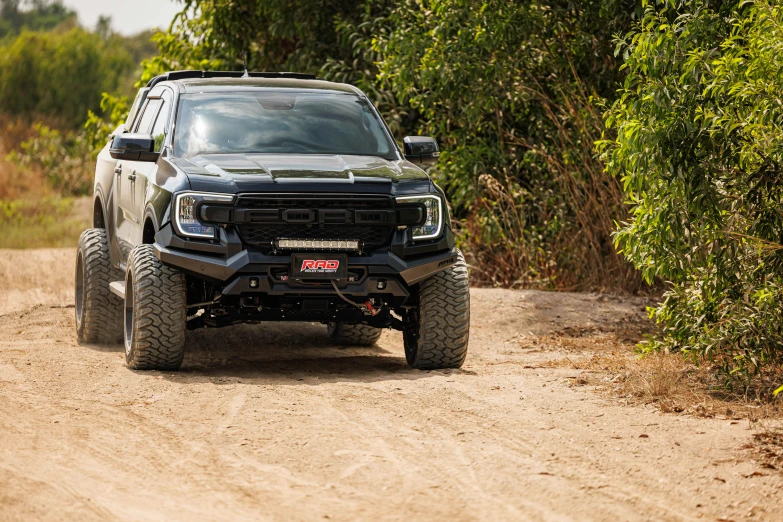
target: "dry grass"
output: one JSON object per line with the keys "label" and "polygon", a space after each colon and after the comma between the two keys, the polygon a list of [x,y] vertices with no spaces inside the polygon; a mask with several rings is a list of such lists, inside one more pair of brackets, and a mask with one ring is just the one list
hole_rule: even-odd
{"label": "dry grass", "polygon": [[746,448],[756,454],[763,468],[783,471],[783,429],[776,427],[772,428],[768,427],[762,431],[754,434],[754,441]]}
{"label": "dry grass", "polygon": [[566,334],[540,339],[539,343],[573,353],[548,365],[553,367],[583,370],[572,382],[574,386],[593,386],[600,392],[620,400],[627,405],[649,404],[657,406],[664,413],[685,414],[706,417],[748,421],[756,431],[751,442],[744,447],[766,469],[783,471],[783,428],[779,425],[783,415],[783,400],[773,397],[772,392],[783,380],[783,369],[756,376],[751,386],[740,389],[736,386],[732,389],[726,387],[718,367],[714,365],[698,366],[680,354],[672,353],[652,353],[641,357],[634,352],[634,345],[627,336],[609,331],[583,337],[573,337]]}
{"label": "dry grass", "polygon": [[544,143],[530,142],[517,136],[506,137],[509,143],[531,153],[542,172],[528,174],[546,180],[543,184],[522,182],[507,173],[479,176],[480,194],[472,206],[472,214],[461,223],[460,238],[472,267],[471,280],[476,285],[553,289],[569,291],[589,291],[658,294],[660,289],[648,287],[634,268],[616,251],[612,236],[617,224],[628,216],[623,187],[618,179],[606,173],[592,146],[601,137],[604,129],[601,110],[572,68],[573,77],[556,82],[561,87],[555,98],[548,94],[548,89],[540,85],[527,87],[529,95],[540,103],[555,133]]}
{"label": "dry grass", "polygon": [[31,122],[0,115],[0,224],[4,232],[0,235],[0,248],[30,248],[75,246],[80,232],[91,225],[90,198],[70,198],[62,197],[53,189],[46,175],[40,168],[33,166],[22,168],[8,159],[9,152],[18,148],[19,144],[35,136],[36,132]]}
{"label": "dry grass", "polygon": [[21,119],[13,119],[7,116],[0,115],[0,201],[17,200],[21,198],[38,199],[52,196],[52,191],[44,173],[39,169],[19,169],[17,165],[8,159],[8,153],[18,148],[19,144],[33,137],[35,132],[31,124]]}
{"label": "dry grass", "polygon": [[91,207],[91,197],[74,198],[45,197],[38,199],[29,198],[10,201],[0,201],[0,224],[3,228],[3,234],[0,234],[0,248],[13,248],[72,247],[76,245],[80,234],[83,230],[90,227],[92,222]]}
{"label": "dry grass", "polygon": [[632,404],[655,404],[664,412],[686,413],[699,416],[744,419],[755,422],[765,419],[783,419],[783,400],[774,397],[772,392],[783,382],[783,368],[766,370],[745,387],[736,382],[728,387],[720,368],[720,361],[698,365],[680,353],[652,353],[641,356],[637,351],[637,344],[654,331],[651,322],[635,317],[629,317],[618,321],[599,330],[595,328],[565,330],[556,335],[540,338],[537,343],[570,353],[566,357],[550,362],[549,366],[583,370],[573,384],[596,386],[599,390]]}
{"label": "dry grass", "polygon": [[783,372],[758,376],[750,387],[740,388],[735,384],[733,389],[727,387],[717,367],[710,365],[698,366],[680,354],[656,353],[639,356],[626,346],[615,344],[613,350],[611,339],[602,342],[603,350],[585,357],[570,357],[549,363],[554,367],[566,367],[584,371],[576,380],[574,384],[591,385],[630,404],[655,404],[664,412],[686,413],[706,417],[716,417],[721,416],[734,419],[747,419],[753,422],[763,419],[783,417],[783,401],[772,397],[772,391],[783,378]]}

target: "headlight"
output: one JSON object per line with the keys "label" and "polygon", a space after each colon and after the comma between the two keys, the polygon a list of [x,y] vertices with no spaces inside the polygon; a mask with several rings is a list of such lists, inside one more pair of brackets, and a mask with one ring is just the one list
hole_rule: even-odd
{"label": "headlight", "polygon": [[397,202],[404,204],[419,203],[423,204],[426,210],[426,218],[424,224],[412,228],[412,234],[413,240],[420,240],[436,238],[440,236],[443,222],[443,204],[440,197],[431,195],[425,196],[409,196],[396,198]]}
{"label": "headlight", "polygon": [[229,204],[233,203],[234,195],[229,195],[189,192],[177,194],[175,201],[175,222],[177,230],[182,236],[192,237],[209,238],[211,239],[215,237],[215,225],[206,225],[200,222],[197,215],[197,206],[202,202]]}

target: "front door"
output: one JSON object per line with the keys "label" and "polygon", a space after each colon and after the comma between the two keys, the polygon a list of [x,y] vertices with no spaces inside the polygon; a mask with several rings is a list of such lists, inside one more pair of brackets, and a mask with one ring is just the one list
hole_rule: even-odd
{"label": "front door", "polygon": [[[146,194],[149,180],[154,178],[157,171],[157,163],[149,162],[123,160],[118,163],[117,171],[119,194],[116,215],[117,238],[124,262],[133,247],[143,242],[143,231]],[[154,136],[165,135],[165,130],[170,110],[172,97],[170,91],[161,89],[156,92],[155,88],[150,93],[133,132],[142,133],[149,133]],[[156,152],[160,152],[162,139],[156,139]]]}

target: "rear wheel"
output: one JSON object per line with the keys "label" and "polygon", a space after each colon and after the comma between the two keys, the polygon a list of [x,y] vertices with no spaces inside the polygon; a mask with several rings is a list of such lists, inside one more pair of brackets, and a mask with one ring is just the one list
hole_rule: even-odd
{"label": "rear wheel", "polygon": [[182,273],[163,265],[156,257],[152,245],[139,245],[132,250],[129,256],[125,282],[124,335],[127,365],[132,369],[143,370],[175,370],[179,368],[184,357],[186,322],[186,291],[185,278]]}
{"label": "rear wheel", "polygon": [[87,229],[80,235],[77,253],[75,279],[75,309],[77,336],[77,342],[87,344],[114,344],[122,341],[122,300],[110,292],[109,285],[112,281],[122,280],[122,272],[111,265],[107,236],[105,229]]}
{"label": "rear wheel", "polygon": [[345,345],[360,346],[372,346],[377,342],[382,333],[381,329],[366,325],[360,324],[332,323],[328,323],[328,333],[329,337],[333,342]]}
{"label": "rear wheel", "polygon": [[470,316],[470,298],[467,266],[461,252],[459,252],[457,262],[449,268],[422,282],[419,289],[419,306],[405,317],[405,326],[403,334],[407,362],[411,367],[419,369],[440,369],[461,367],[465,360],[468,348]]}

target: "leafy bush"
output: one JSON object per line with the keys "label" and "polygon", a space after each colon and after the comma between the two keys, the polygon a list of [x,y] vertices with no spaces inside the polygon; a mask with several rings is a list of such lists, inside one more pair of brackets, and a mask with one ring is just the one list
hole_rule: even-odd
{"label": "leafy bush", "polygon": [[[53,29],[64,22],[75,20],[76,14],[73,10],[66,8],[60,0],[30,0],[26,2],[18,0],[0,0],[0,38],[13,34],[23,28],[34,31],[45,31]],[[30,9],[22,9],[27,4]]]}
{"label": "leafy bush", "polygon": [[486,0],[480,3],[461,0],[403,2],[389,17],[393,30],[376,38],[374,47],[380,53],[380,81],[422,116],[418,131],[437,136],[445,148],[434,176],[449,194],[457,215],[463,218],[463,244],[471,254],[476,282],[513,286],[636,290],[642,281],[614,251],[611,236],[615,221],[625,215],[621,186],[594,158],[593,143],[603,129],[599,108],[604,98],[612,97],[620,74],[612,53],[612,32],[628,28],[636,3],[617,1],[532,1]]}
{"label": "leafy bush", "polygon": [[83,195],[92,190],[94,168],[93,155],[94,146],[83,132],[62,132],[37,122],[34,126],[37,135],[20,145],[20,149],[9,153],[9,159],[15,163],[21,172],[28,172],[38,170],[44,173],[50,186],[65,196]]}
{"label": "leafy bush", "polygon": [[83,133],[83,137],[88,143],[89,150],[92,150],[92,159],[96,158],[101,149],[105,146],[110,135],[120,124],[124,122],[130,109],[129,99],[124,96],[114,96],[108,93],[103,93],[100,105],[103,116],[98,115],[92,111],[88,111],[87,120],[84,125]]}
{"label": "leafy bush", "polygon": [[61,118],[66,125],[82,121],[88,109],[97,108],[101,92],[116,88],[100,66],[102,58],[102,41],[98,36],[77,28],[61,34],[24,32],[6,47],[0,47],[0,105],[4,112],[12,114],[51,114]]}
{"label": "leafy bush", "polygon": [[75,25],[75,19],[69,18],[51,32],[32,32],[24,29],[17,36],[0,41],[0,113],[23,116],[29,120],[44,118],[57,122],[59,128],[77,128],[82,124],[88,111],[98,112],[102,93],[107,92],[116,95],[129,95],[140,71],[139,61],[153,53],[154,47],[150,40],[151,33],[144,33],[131,37],[116,35],[104,26],[101,33],[88,31]]}
{"label": "leafy bush", "polygon": [[663,327],[663,338],[648,344],[648,348],[677,349],[718,362],[727,374],[746,379],[767,365],[783,362],[783,238],[783,107],[779,101],[783,86],[783,10],[772,0],[720,2],[697,0],[685,2],[647,2],[642,23],[620,43],[627,74],[620,96],[606,115],[606,124],[617,137],[599,143],[609,172],[621,176],[632,207],[632,215],[615,236],[618,248],[650,281],[659,277],[670,285],[664,302],[652,314]]}

